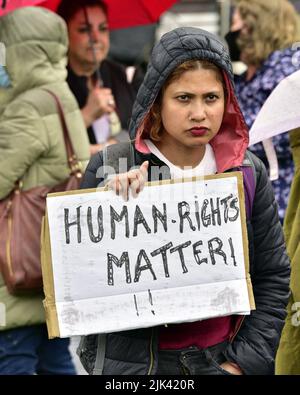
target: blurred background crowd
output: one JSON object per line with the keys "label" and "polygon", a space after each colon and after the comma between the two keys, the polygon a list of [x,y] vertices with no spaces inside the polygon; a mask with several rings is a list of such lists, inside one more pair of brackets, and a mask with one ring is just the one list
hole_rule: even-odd
{"label": "blurred background crowd", "polygon": [[[299,69],[299,62],[293,62],[293,57],[300,48],[299,10],[300,1],[274,0],[187,0],[169,1],[162,13],[146,23],[133,23],[133,26],[113,28],[109,23],[109,6],[97,0],[45,1],[55,6],[55,12],[63,18],[31,14],[31,8],[14,11],[0,17],[0,201],[13,191],[15,183],[22,179],[26,189],[39,185],[55,185],[67,176],[67,168],[59,121],[51,98],[44,92],[37,95],[35,89],[45,87],[55,93],[61,100],[76,155],[84,168],[91,156],[107,145],[128,140],[128,128],[132,107],[145,72],[153,45],[164,33],[177,27],[191,26],[201,28],[222,37],[229,47],[234,70],[237,96],[247,124],[250,129],[266,99],[281,81]],[[20,352],[24,338],[31,339],[27,345],[26,354],[32,352],[32,360],[37,357],[34,350],[38,349],[39,372],[34,361],[30,373],[75,374],[71,358],[67,351],[69,344],[65,338],[48,343],[41,295],[27,298],[9,295],[0,277],[0,302],[7,305],[6,327],[0,327],[0,374],[10,373],[11,366],[10,359]],[[264,163],[270,172],[281,221],[284,226],[292,267],[292,293],[289,309],[291,313],[295,302],[300,302],[299,287],[299,209],[299,133],[297,129],[275,137],[271,144],[279,168],[275,177],[264,144],[260,143],[250,148]],[[280,351],[278,372],[300,372],[300,345],[299,328],[287,322]],[[0,0],[0,10],[9,5],[9,0]],[[76,359],[74,348],[72,344],[72,357]],[[82,368],[77,364],[77,372],[82,373]],[[19,368],[26,364],[21,358]],[[287,362],[291,368],[286,370]]]}

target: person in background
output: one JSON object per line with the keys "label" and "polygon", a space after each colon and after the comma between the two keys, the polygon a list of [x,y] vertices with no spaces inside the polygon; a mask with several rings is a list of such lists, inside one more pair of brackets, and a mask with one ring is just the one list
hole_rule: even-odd
{"label": "person in background", "polygon": [[[115,374],[149,375],[172,374],[213,375],[274,374],[274,360],[286,314],[286,309],[289,293],[289,259],[286,253],[283,234],[274,199],[274,194],[263,163],[254,155],[246,151],[249,141],[248,130],[237,102],[233,86],[233,74],[228,52],[217,37],[203,30],[194,28],[179,28],[165,34],[155,46],[145,77],[137,96],[130,125],[130,134],[134,151],[135,169],[104,180],[97,170],[103,168],[103,153],[93,156],[86,170],[81,188],[94,188],[103,183],[126,200],[131,199],[141,193],[146,181],[157,181],[158,177],[165,179],[180,179],[233,171],[244,164],[245,154],[252,164],[251,169],[257,183],[252,190],[254,198],[252,215],[249,211],[249,193],[246,201],[249,250],[250,270],[256,309],[246,316],[224,316],[198,321],[125,331],[96,336],[92,335],[83,338],[78,352],[85,367],[90,373],[102,371],[104,375]],[[168,168],[163,173],[159,170]]]}
{"label": "person in background", "polygon": [[[246,72],[235,78],[236,94],[247,124],[250,129],[265,101],[281,80],[299,69],[299,47],[292,47],[296,42],[300,41],[299,18],[295,9],[287,0],[235,0],[235,8],[232,23],[231,30],[225,37],[229,47],[232,61],[241,61],[246,64],[247,68]],[[294,172],[294,168],[289,141],[288,132],[272,138],[274,149],[271,145],[271,150],[275,151],[278,163],[278,179],[274,176],[272,183],[279,208],[279,215],[282,223],[284,218]],[[269,164],[263,144],[259,143],[249,148],[264,162],[268,169]],[[270,168],[271,174],[274,169]]]}
{"label": "person in background", "polygon": [[276,374],[283,375],[300,375],[300,132],[298,128],[290,133],[290,139],[295,167],[295,173],[291,189],[290,197],[287,209],[284,225],[284,230],[288,253],[291,260],[291,279],[290,283],[291,293],[289,304],[287,309],[288,313],[282,335],[276,359]]}
{"label": "person in background", "polygon": [[[69,169],[62,128],[54,99],[45,89],[52,91],[61,101],[75,152],[84,169],[89,159],[89,144],[84,123],[76,101],[66,82],[67,47],[68,43],[67,30],[64,22],[60,17],[49,11],[38,7],[24,7],[0,17],[0,42],[4,43],[6,50],[6,65],[0,68],[0,199],[7,197],[14,189],[17,181],[22,180],[24,190],[30,189],[36,186],[55,186],[69,177]],[[59,375],[76,374],[69,350],[69,339],[48,339],[43,303],[44,293],[20,296],[14,296],[8,292],[0,273],[0,303],[5,312],[5,322],[0,324],[0,375],[54,374]]]}
{"label": "person in background", "polygon": [[77,100],[81,110],[88,133],[91,146],[91,155],[97,152],[106,144],[111,144],[117,142],[117,140],[129,138],[127,131],[132,108],[136,94],[136,84],[128,81],[125,67],[117,63],[107,59],[110,43],[106,4],[100,0],[78,0],[72,1],[72,6],[68,0],[62,0],[56,12],[67,22],[69,37],[69,49],[68,56],[69,60],[67,81]]}

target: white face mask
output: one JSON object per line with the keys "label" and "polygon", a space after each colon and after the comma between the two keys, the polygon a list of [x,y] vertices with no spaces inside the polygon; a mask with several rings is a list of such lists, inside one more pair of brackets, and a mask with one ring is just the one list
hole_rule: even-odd
{"label": "white face mask", "polygon": [[10,78],[4,66],[0,65],[0,88],[7,88],[11,86],[11,83]]}

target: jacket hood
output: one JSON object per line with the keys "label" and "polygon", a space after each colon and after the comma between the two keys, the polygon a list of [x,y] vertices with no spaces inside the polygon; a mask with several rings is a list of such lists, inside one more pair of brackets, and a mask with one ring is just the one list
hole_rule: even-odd
{"label": "jacket hood", "polygon": [[65,23],[60,17],[52,12],[42,8],[36,7],[24,7],[7,14],[0,18],[0,41],[4,44],[6,52],[6,63],[5,65],[11,81],[11,88],[0,88],[0,106],[4,105],[12,100],[21,93],[33,88],[55,82],[65,81],[67,73],[66,69],[68,41],[67,31]]}
{"label": "jacket hood", "polygon": [[233,85],[233,73],[230,58],[227,50],[219,39],[212,34],[201,29],[193,28],[178,28],[163,35],[161,39],[154,48],[151,57],[143,83],[140,88],[134,105],[132,117],[129,128],[131,139],[136,139],[136,147],[140,152],[148,153],[148,149],[143,142],[143,138],[148,134],[144,127],[144,121],[161,89],[164,83],[168,77],[177,66],[186,61],[194,59],[198,59],[210,61],[219,67],[222,71],[226,85],[227,97],[223,121],[220,129],[218,133],[210,143],[212,145],[215,155],[217,164],[218,172],[222,172],[231,168],[239,166],[242,164],[249,140],[248,130],[235,95]]}

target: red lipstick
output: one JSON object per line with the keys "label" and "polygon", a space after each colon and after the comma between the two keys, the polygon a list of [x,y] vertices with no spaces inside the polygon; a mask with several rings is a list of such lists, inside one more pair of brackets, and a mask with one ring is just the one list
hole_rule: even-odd
{"label": "red lipstick", "polygon": [[207,133],[208,129],[209,128],[199,127],[194,127],[190,129],[189,128],[190,133],[195,136],[199,136],[199,137],[203,136]]}

